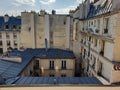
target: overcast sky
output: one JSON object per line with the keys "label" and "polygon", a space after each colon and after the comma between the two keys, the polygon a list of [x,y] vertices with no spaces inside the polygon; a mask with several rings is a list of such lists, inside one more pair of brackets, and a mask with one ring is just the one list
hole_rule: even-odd
{"label": "overcast sky", "polygon": [[56,13],[61,14],[68,14],[68,13],[70,9],[74,10],[79,4],[80,2],[81,4],[82,0],[0,0],[0,16],[6,14],[6,13],[10,15],[12,15],[13,13],[14,16],[20,14],[21,11],[30,10],[28,11],[33,10],[34,10],[38,12],[39,11],[42,9],[44,9],[48,12],[49,12],[50,14],[53,9],[56,10]]}

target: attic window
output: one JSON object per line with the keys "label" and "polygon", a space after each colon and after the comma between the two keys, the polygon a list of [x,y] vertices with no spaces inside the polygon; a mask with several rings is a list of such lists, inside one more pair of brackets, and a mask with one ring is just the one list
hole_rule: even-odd
{"label": "attic window", "polygon": [[0,30],[2,27],[2,25],[0,25]]}
{"label": "attic window", "polygon": [[28,30],[31,31],[31,27],[29,27]]}
{"label": "attic window", "polygon": [[66,23],[66,21],[64,21],[64,26]]}
{"label": "attic window", "polygon": [[5,25],[5,29],[9,29],[9,25]]}
{"label": "attic window", "polygon": [[15,29],[16,29],[16,25],[13,25],[12,28]]}

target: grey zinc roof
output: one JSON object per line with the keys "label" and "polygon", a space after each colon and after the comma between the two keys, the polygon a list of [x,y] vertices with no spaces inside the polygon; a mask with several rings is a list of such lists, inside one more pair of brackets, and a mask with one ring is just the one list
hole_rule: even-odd
{"label": "grey zinc roof", "polygon": [[[16,77],[18,78],[13,78],[9,79],[6,81],[6,85],[13,85],[11,84],[20,85],[55,85],[53,84],[66,85],[64,84],[68,85],[72,85],[70,84],[75,85],[77,84],[82,85],[102,85],[102,84],[97,78],[93,77],[55,77],[57,78],[51,77]],[[56,79],[56,83],[55,80],[54,79]]]}
{"label": "grey zinc roof", "polygon": [[112,0],[99,0],[98,2],[90,5],[90,10],[88,15],[87,18],[89,18],[102,14],[107,13],[113,10],[112,7],[113,7],[113,3]]}
{"label": "grey zinc roof", "polygon": [[1,60],[0,61],[0,74],[2,77],[8,79],[6,78],[17,77],[24,69],[32,60],[32,58],[36,57],[41,58],[51,58],[53,59],[58,58],[67,59],[65,58],[70,59],[75,58],[74,54],[72,53],[74,52],[58,49],[48,49],[47,53],[45,49],[26,49],[26,50],[22,52],[18,51],[15,51],[17,50],[11,52],[9,55],[13,57],[14,56],[18,56],[16,55],[20,54],[22,58],[22,62],[20,63],[12,62]]}

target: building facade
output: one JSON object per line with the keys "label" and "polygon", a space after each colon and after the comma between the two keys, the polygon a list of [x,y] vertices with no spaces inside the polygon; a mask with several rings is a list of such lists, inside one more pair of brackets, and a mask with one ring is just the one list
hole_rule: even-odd
{"label": "building facade", "polygon": [[10,47],[15,49],[19,49],[20,45],[19,47],[20,43],[20,35],[21,23],[21,19],[17,17],[13,17],[13,16],[10,17],[7,15],[0,17],[0,53],[6,52]]}
{"label": "building facade", "polygon": [[[89,0],[86,0],[79,8],[80,11],[78,15],[77,13],[76,15],[77,11],[74,12],[76,17],[74,21],[73,28],[74,26],[74,38],[74,47],[73,51],[75,52],[79,62],[82,63],[81,66],[81,68],[83,76],[92,76],[101,77],[108,81],[110,83],[119,83],[120,81],[120,76],[119,65],[120,61],[119,52],[120,54],[119,45],[120,41],[119,40],[119,33],[120,35],[119,27],[120,15],[118,3],[120,3],[120,0],[99,0],[94,3],[88,4]],[[84,13],[83,17],[79,17],[82,16],[83,9],[86,10],[86,13]],[[86,7],[89,8],[88,11],[88,13]],[[87,14],[87,18],[86,16]]]}
{"label": "building facade", "polygon": [[68,15],[59,15],[55,14],[55,12],[52,13],[54,14],[50,14],[52,15],[46,13],[45,11],[41,11],[40,14],[33,12],[22,12],[21,16],[22,20],[22,24],[21,37],[21,47],[28,48],[44,48],[46,46],[45,41],[46,38],[47,42],[47,47],[50,48],[55,48],[66,49],[70,49],[70,48],[72,44],[71,40],[72,34],[71,35],[72,30],[70,26],[70,16]]}

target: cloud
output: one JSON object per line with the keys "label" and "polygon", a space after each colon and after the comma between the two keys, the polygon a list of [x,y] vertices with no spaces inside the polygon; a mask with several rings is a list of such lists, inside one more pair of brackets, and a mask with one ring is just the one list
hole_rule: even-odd
{"label": "cloud", "polygon": [[85,0],[75,0],[79,3],[80,3]]}
{"label": "cloud", "polygon": [[75,10],[76,6],[69,6],[65,8],[56,9],[57,14],[69,14],[70,9],[71,10]]}
{"label": "cloud", "polygon": [[41,5],[42,4],[44,4],[48,5],[56,2],[56,0],[40,0]]}
{"label": "cloud", "polygon": [[13,2],[13,5],[18,6],[25,4],[23,5],[27,4],[25,5],[29,5],[33,6],[34,5],[36,1],[34,0],[15,0],[15,2]]}

